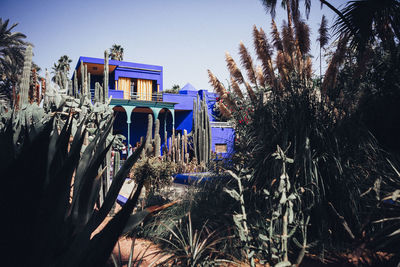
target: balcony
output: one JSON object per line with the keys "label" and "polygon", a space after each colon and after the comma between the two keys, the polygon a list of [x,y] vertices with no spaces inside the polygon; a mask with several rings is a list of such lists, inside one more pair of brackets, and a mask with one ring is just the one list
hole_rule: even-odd
{"label": "balcony", "polygon": [[162,102],[163,100],[163,94],[159,92],[157,93],[148,94],[144,93],[131,92],[130,97],[131,100],[138,100],[149,101]]}
{"label": "balcony", "polygon": [[124,98],[124,91],[120,90],[114,90],[110,89],[109,92],[109,97],[111,97],[114,99],[121,99],[132,100],[147,101],[162,102],[163,100],[163,96],[162,92],[150,94],[133,92],[130,92],[130,95],[126,93]]}

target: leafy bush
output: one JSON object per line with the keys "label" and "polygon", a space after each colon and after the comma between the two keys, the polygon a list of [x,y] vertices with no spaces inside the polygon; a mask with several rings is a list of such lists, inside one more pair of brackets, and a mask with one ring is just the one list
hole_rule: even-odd
{"label": "leafy bush", "polygon": [[146,158],[139,162],[134,165],[131,171],[130,176],[134,181],[140,181],[143,177],[147,177],[146,181],[144,185],[146,189],[147,195],[151,192],[157,192],[166,187],[171,185],[173,181],[172,175],[175,173],[175,168],[176,164],[174,162],[170,162],[164,161],[156,157]]}

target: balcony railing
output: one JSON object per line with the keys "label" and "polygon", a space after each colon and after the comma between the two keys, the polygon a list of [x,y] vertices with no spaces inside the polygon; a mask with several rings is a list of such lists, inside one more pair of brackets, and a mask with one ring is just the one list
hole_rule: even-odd
{"label": "balcony railing", "polygon": [[131,92],[131,96],[130,96],[132,100],[136,100],[153,101],[159,101],[157,102],[163,101],[163,94],[161,93],[155,93],[149,94],[143,93]]}

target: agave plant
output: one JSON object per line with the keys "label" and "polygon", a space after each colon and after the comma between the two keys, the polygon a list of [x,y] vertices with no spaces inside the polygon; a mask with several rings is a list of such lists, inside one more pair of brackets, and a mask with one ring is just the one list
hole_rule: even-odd
{"label": "agave plant", "polygon": [[[100,266],[106,262],[119,236],[142,221],[151,211],[147,210],[131,216],[143,186],[144,179],[137,182],[136,190],[132,192],[128,200],[121,210],[96,235],[94,232],[104,220],[110,211],[127,176],[132,165],[137,161],[143,147],[139,148],[125,163],[114,177],[102,206],[95,205],[99,197],[101,171],[100,167],[111,145],[103,146],[114,121],[109,119],[103,128],[98,129],[94,138],[83,151],[82,146],[86,132],[83,122],[79,124],[75,135],[71,138],[72,120],[71,115],[60,130],[57,126],[54,115],[45,122],[29,123],[17,132],[15,119],[7,119],[0,131],[1,153],[0,173],[4,184],[1,188],[1,208],[4,215],[4,223],[1,229],[1,241],[4,264],[16,266]],[[24,254],[21,258],[21,248]]]}

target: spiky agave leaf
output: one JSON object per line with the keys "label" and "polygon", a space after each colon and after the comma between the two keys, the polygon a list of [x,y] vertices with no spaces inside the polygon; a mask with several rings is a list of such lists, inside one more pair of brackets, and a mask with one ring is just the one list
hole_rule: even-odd
{"label": "spiky agave leaf", "polygon": [[257,86],[257,80],[253,64],[253,61],[247,49],[243,43],[242,40],[239,45],[239,52],[241,59],[242,66],[246,69],[248,77],[251,82]]}

